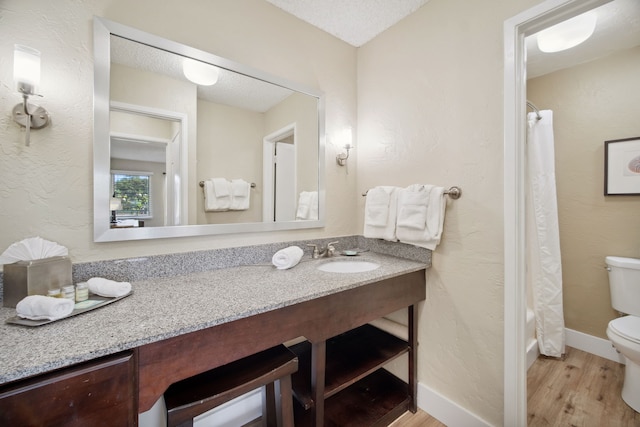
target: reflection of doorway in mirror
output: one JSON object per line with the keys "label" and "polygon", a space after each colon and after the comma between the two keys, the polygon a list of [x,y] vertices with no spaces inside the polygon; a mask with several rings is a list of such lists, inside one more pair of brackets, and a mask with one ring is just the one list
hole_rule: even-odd
{"label": "reflection of doorway in mirror", "polygon": [[264,185],[263,198],[263,222],[294,221],[296,212],[296,159],[295,124],[291,124],[269,135],[264,138],[263,161],[263,181]]}
{"label": "reflection of doorway in mirror", "polygon": [[182,114],[135,105],[113,102],[111,107],[110,122],[111,136],[110,159],[111,169],[121,169],[153,172],[155,193],[152,197],[154,217],[145,219],[145,227],[154,226],[183,225],[187,217],[186,189],[185,188],[187,168],[182,165],[186,156],[183,152],[186,148],[186,117]]}

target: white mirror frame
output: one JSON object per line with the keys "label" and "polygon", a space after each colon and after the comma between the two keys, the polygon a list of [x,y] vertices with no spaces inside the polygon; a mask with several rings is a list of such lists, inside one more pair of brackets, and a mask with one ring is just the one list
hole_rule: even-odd
{"label": "white mirror frame", "polygon": [[528,10],[505,21],[504,26],[504,187],[504,348],[504,391],[503,426],[527,426],[527,394],[525,330],[526,326],[525,237],[525,171],[526,113],[526,60],[525,37],[591,9],[607,3],[612,0],[548,0]]}
{"label": "white mirror frame", "polygon": [[[99,17],[94,17],[94,203],[94,242],[101,242],[199,236],[222,234],[303,229],[325,227],[325,146],[324,95],[316,90],[206,52],[175,42]],[[110,229],[109,205],[110,165],[109,121],[110,101],[109,97],[110,83],[110,35],[119,36],[171,52],[196,59],[270,83],[318,98],[318,193],[319,205],[318,220],[273,222],[191,225]]]}

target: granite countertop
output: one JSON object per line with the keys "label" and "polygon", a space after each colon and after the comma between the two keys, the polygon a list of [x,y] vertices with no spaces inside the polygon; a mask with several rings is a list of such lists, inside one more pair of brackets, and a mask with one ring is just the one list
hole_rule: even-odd
{"label": "granite countertop", "polygon": [[427,264],[372,252],[357,255],[358,260],[372,261],[381,264],[376,270],[362,273],[332,273],[316,270],[320,263],[351,259],[346,257],[311,260],[307,258],[290,270],[278,270],[270,264],[252,265],[220,269],[177,276],[131,281],[133,294],[121,300],[89,312],[38,327],[31,327],[8,324],[4,320],[16,315],[15,309],[0,307],[0,384],[34,375],[209,327],[353,288],[426,268]]}

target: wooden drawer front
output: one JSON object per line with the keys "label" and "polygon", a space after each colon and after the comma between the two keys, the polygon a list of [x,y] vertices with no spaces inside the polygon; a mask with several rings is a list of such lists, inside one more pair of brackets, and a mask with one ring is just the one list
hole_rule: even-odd
{"label": "wooden drawer front", "polygon": [[17,426],[137,426],[137,398],[134,353],[127,352],[66,368],[57,371],[7,385],[0,388],[0,425]]}

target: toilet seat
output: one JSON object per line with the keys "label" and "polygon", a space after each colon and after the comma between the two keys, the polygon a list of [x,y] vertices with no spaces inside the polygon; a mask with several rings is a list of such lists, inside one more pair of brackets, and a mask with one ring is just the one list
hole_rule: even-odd
{"label": "toilet seat", "polygon": [[624,338],[635,343],[640,344],[640,317],[632,316],[633,315],[628,315],[623,317],[617,318],[609,322],[609,327],[611,331],[623,338]]}

